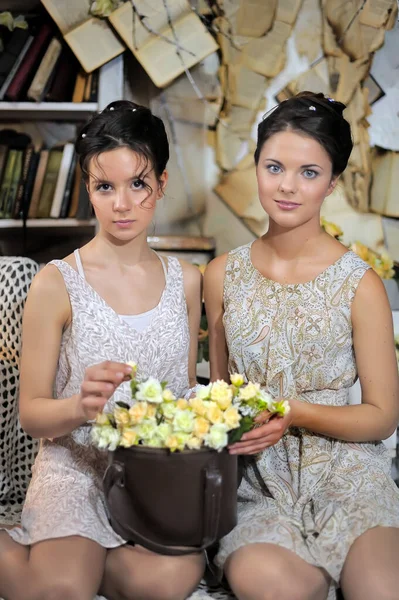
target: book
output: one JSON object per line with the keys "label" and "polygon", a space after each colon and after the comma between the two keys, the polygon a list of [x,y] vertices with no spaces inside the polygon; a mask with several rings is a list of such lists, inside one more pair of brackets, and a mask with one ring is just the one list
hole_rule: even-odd
{"label": "book", "polygon": [[23,156],[24,153],[23,150],[15,150],[15,161],[8,193],[6,205],[4,213],[5,218],[10,219],[13,217],[14,206],[16,198],[18,188],[22,174]]}
{"label": "book", "polygon": [[[180,75],[212,53],[218,50],[219,46],[191,7],[188,1],[176,0],[168,0],[169,14],[163,6],[159,7],[159,3],[150,3],[145,0],[136,0],[135,4],[140,15],[145,15],[145,20],[134,14],[131,2],[124,3],[116,10],[112,12],[108,18],[112,25],[143,67],[156,86],[163,88]],[[180,47],[175,47],[177,38]],[[173,28],[169,22],[173,22]]]}
{"label": "book", "polygon": [[47,165],[49,154],[49,150],[45,149],[42,149],[39,154],[39,158],[38,163],[36,174],[32,191],[31,199],[28,213],[28,217],[32,219],[36,218],[37,216],[39,202]]}
{"label": "book", "polygon": [[40,156],[40,152],[34,151],[32,155],[28,170],[27,176],[24,184],[23,195],[21,203],[20,216],[23,218],[27,218],[29,213],[30,205],[32,199],[32,195],[39,163]]}
{"label": "book", "polygon": [[17,191],[13,208],[13,218],[19,219],[22,215],[22,204],[24,191],[28,174],[30,164],[33,156],[34,150],[32,144],[25,149],[22,164],[21,175]]}
{"label": "book", "polygon": [[8,153],[7,161],[5,167],[4,173],[0,187],[0,218],[6,218],[6,214],[8,203],[8,198],[12,183],[13,175],[14,170],[16,161],[17,153],[17,149],[10,149]]}
{"label": "book", "polygon": [[34,36],[29,36],[26,41],[26,42],[21,51],[17,59],[4,81],[0,89],[0,100],[3,100],[6,92],[8,88],[15,76],[17,71],[18,70],[34,39]]}
{"label": "book", "polygon": [[81,69],[78,73],[76,79],[72,98],[72,102],[77,103],[83,102],[84,94],[85,90],[86,82],[88,75]]}
{"label": "book", "polygon": [[0,54],[0,83],[2,86],[10,71],[12,70],[30,35],[29,31],[23,29],[17,28],[13,30],[10,38],[6,44],[5,49]]}
{"label": "book", "polygon": [[3,174],[7,160],[8,150],[9,149],[8,144],[4,143],[0,143],[0,183],[2,180]]}
{"label": "book", "polygon": [[399,201],[398,197],[399,179],[399,153],[392,151],[380,151],[373,161],[373,175],[371,189],[371,200],[370,207],[372,211],[385,216],[392,217],[399,217]]}
{"label": "book", "polygon": [[69,209],[71,202],[71,197],[75,174],[76,174],[76,168],[77,156],[75,152],[73,154],[71,163],[66,182],[64,194],[59,217],[62,218],[67,218]]}
{"label": "book", "polygon": [[50,218],[60,218],[61,207],[66,189],[66,184],[74,153],[74,143],[66,143],[63,149],[61,161],[59,167],[50,213]]}
{"label": "book", "polygon": [[90,0],[46,0],[40,0],[59,28],[65,40],[85,70],[88,74],[125,51],[125,47],[107,21],[90,15]]}
{"label": "book", "polygon": [[63,45],[61,54],[54,70],[54,77],[46,94],[46,101],[61,102],[71,101],[75,82],[79,67],[78,62],[68,46]]}
{"label": "book", "polygon": [[63,149],[55,148],[50,150],[44,178],[36,218],[49,218],[51,209],[56,186],[63,153]]}
{"label": "book", "polygon": [[68,213],[68,218],[74,218],[77,212],[79,203],[79,196],[82,177],[82,174],[80,166],[79,161],[77,161],[75,169],[73,185]]}
{"label": "book", "polygon": [[49,23],[45,22],[40,29],[35,37],[19,67],[5,94],[6,99],[10,101],[18,101],[26,88],[35,70],[36,65],[45,51],[50,40],[52,29]]}
{"label": "book", "polygon": [[60,41],[54,36],[47,49],[29,88],[27,94],[28,98],[37,102],[41,101],[49,84],[50,79],[61,52],[62,47]]}

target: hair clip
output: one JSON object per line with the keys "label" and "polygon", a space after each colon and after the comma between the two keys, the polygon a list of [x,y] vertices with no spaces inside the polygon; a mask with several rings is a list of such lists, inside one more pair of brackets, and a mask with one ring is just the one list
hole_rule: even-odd
{"label": "hair clip", "polygon": [[137,109],[138,108],[132,108],[132,112],[135,112]]}
{"label": "hair clip", "polygon": [[332,98],[328,97],[327,100],[330,102],[334,102],[336,101]]}
{"label": "hair clip", "polygon": [[316,107],[312,105],[310,107],[309,105],[309,110],[316,111]]}
{"label": "hair clip", "polygon": [[82,133],[81,136],[81,138],[85,138],[87,134],[86,133]]}
{"label": "hair clip", "polygon": [[111,111],[115,110],[115,108],[116,107],[112,106],[108,109]]}

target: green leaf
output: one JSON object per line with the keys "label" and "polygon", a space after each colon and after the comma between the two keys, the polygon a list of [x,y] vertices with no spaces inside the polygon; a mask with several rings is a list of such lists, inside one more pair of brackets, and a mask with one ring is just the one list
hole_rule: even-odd
{"label": "green leaf", "polygon": [[252,429],[254,421],[252,417],[246,416],[242,418],[239,427],[233,430],[229,433],[229,444],[232,444],[238,442],[244,434]]}
{"label": "green leaf", "polygon": [[124,408],[129,409],[130,407],[130,405],[122,401],[118,401],[114,403],[121,408]]}
{"label": "green leaf", "polygon": [[163,381],[162,380],[161,385],[162,390],[165,390],[167,386],[167,381]]}

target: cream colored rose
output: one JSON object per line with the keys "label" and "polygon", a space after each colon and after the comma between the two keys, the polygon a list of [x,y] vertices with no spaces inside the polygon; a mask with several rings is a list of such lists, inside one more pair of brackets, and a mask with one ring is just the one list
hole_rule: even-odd
{"label": "cream colored rose", "polygon": [[231,406],[224,412],[223,416],[224,418],[224,422],[227,426],[229,430],[236,429],[239,425],[241,420],[241,416],[236,408],[232,406]]}
{"label": "cream colored rose", "polygon": [[92,429],[91,435],[93,443],[101,449],[107,449],[111,451],[114,451],[118,445],[120,440],[120,432],[116,429],[111,426],[94,426]]}
{"label": "cream colored rose", "polygon": [[211,383],[206,386],[197,386],[195,394],[196,394],[196,398],[198,398],[202,400],[207,400],[210,398],[211,388],[212,390],[212,385]]}
{"label": "cream colored rose", "polygon": [[217,403],[220,408],[225,409],[230,405],[232,400],[233,394],[231,389],[229,385],[225,381],[221,380],[217,380],[212,386],[210,396],[211,400]]}
{"label": "cream colored rose", "polygon": [[227,428],[225,424],[218,423],[212,426],[209,432],[205,437],[205,445],[209,447],[219,451],[228,445],[228,441]]}
{"label": "cream colored rose", "polygon": [[195,450],[200,449],[200,448],[202,444],[202,439],[201,439],[197,437],[192,437],[190,438],[189,438],[186,444],[189,449]]}
{"label": "cream colored rose", "polygon": [[189,402],[189,404],[191,408],[197,415],[201,416],[205,416],[207,409],[206,403],[201,399],[196,397],[197,398],[192,398]]}
{"label": "cream colored rose", "polygon": [[250,382],[246,386],[241,388],[239,394],[239,398],[244,401],[247,401],[256,398],[259,393],[260,389],[260,385],[257,383],[255,384]]}
{"label": "cream colored rose", "polygon": [[121,407],[117,406],[114,410],[114,415],[115,421],[118,427],[121,428],[128,426],[130,423],[130,415],[128,409]]}
{"label": "cream colored rose", "polygon": [[134,425],[141,423],[145,417],[146,417],[147,413],[148,406],[146,402],[136,402],[128,411],[130,416],[131,424]]}
{"label": "cream colored rose", "polygon": [[163,399],[165,402],[169,402],[175,400],[175,396],[174,395],[170,389],[164,389],[162,395]]}
{"label": "cream colored rose", "polygon": [[208,420],[202,417],[197,417],[194,422],[194,427],[193,432],[196,437],[201,438],[202,438],[208,433],[210,428],[210,424]]}
{"label": "cream colored rose", "polygon": [[164,402],[161,407],[162,412],[164,416],[167,420],[171,420],[173,419],[177,409],[176,403],[174,402]]}
{"label": "cream colored rose", "polygon": [[101,426],[110,425],[109,415],[106,413],[102,412],[97,415],[95,421],[97,425]]}
{"label": "cream colored rose", "polygon": [[221,423],[223,422],[223,413],[219,406],[218,406],[216,402],[208,402],[208,404],[206,416],[207,418],[212,424]]}
{"label": "cream colored rose", "polygon": [[157,428],[157,424],[155,419],[145,419],[137,426],[137,431],[140,438],[145,442],[153,437],[156,433]]}
{"label": "cream colored rose", "polygon": [[124,428],[122,432],[121,433],[120,444],[121,446],[126,448],[130,447],[134,445],[138,442],[138,438],[137,431],[133,428]]}
{"label": "cream colored rose", "polygon": [[161,385],[159,381],[152,377],[145,381],[139,384],[136,395],[137,400],[142,401],[146,401],[152,403],[162,403],[163,399],[163,390]]}
{"label": "cream colored rose", "polygon": [[147,410],[146,417],[149,418],[155,418],[155,417],[157,413],[158,405],[150,404],[147,405]]}
{"label": "cream colored rose", "polygon": [[177,450],[179,446],[179,442],[177,437],[176,435],[172,435],[168,437],[165,442],[165,447],[173,451]]}
{"label": "cream colored rose", "polygon": [[244,383],[244,377],[242,374],[238,374],[236,373],[232,375],[231,375],[230,379],[232,384],[236,387],[241,387]]}

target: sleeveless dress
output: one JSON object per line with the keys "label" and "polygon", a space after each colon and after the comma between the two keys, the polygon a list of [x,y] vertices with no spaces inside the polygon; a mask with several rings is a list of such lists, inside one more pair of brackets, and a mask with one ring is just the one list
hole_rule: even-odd
{"label": "sleeveless dress", "polygon": [[[351,544],[363,533],[375,526],[399,527],[399,491],[390,475],[390,457],[382,442],[360,443],[344,442],[302,429],[292,427],[275,446],[268,448],[247,463],[239,490],[239,512],[237,527],[221,541],[216,563],[221,567],[232,552],[245,545],[259,542],[276,544],[292,551],[309,563],[325,569],[332,579],[329,598],[334,598],[343,565]],[[224,284],[224,324],[229,356],[229,373],[243,373],[248,380],[259,383],[275,397],[279,395],[281,384],[284,398],[295,397],[310,403],[339,406],[348,404],[348,393],[357,376],[352,339],[351,307],[358,284],[369,266],[350,250],[313,280],[305,284],[285,285],[269,280],[256,270],[251,261],[251,243],[232,251],[228,256]]]}
{"label": "sleeveless dress", "polygon": [[[140,378],[151,376],[167,382],[177,397],[184,395],[189,388],[188,373],[188,350],[190,339],[182,269],[177,258],[168,258],[168,267],[165,271],[166,283],[160,302],[153,314],[147,327],[140,332],[133,328],[105,302],[87,282],[77,252],[76,256],[79,273],[63,260],[52,261],[62,274],[70,300],[72,311],[72,323],[63,334],[55,382],[54,398],[66,398],[78,393],[87,367],[106,360],[125,362],[134,361],[139,365]],[[102,479],[107,463],[107,453],[99,450],[90,443],[90,425],[83,425],[68,435],[53,440],[43,439],[32,471],[33,473],[22,513],[21,527],[8,532],[16,542],[29,545],[45,540],[74,535],[79,535],[90,539],[107,548],[118,547],[126,542],[113,531],[109,523],[102,488]],[[117,400],[132,403],[129,381],[120,386],[105,406],[111,410]]]}

